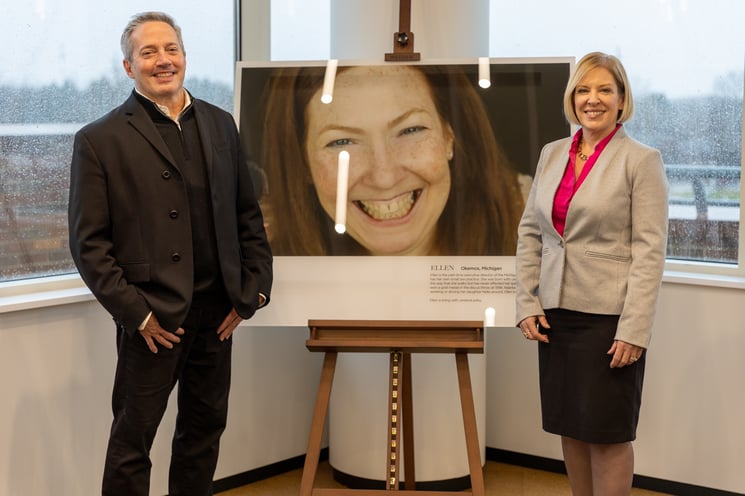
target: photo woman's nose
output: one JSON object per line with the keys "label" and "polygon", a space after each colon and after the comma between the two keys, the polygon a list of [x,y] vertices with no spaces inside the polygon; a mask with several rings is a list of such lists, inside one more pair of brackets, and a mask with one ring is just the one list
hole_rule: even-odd
{"label": "photo woman's nose", "polygon": [[381,189],[394,187],[400,179],[403,172],[403,168],[400,162],[401,158],[397,156],[393,149],[385,143],[380,143],[373,146],[364,154],[360,157],[360,174],[366,183]]}

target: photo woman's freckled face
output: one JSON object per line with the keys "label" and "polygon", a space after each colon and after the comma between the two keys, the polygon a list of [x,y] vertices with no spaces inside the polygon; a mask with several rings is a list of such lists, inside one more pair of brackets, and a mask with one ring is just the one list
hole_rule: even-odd
{"label": "photo woman's freckled face", "polygon": [[404,66],[357,66],[337,72],[332,104],[323,104],[320,100],[321,89],[313,96],[306,110],[307,137],[306,150],[311,174],[320,203],[328,215],[334,217],[335,210],[338,154],[345,149],[350,153],[347,232],[374,255],[428,255],[434,239],[436,225],[449,196],[451,179],[448,161],[453,152],[453,132],[437,112],[427,80],[417,69]]}

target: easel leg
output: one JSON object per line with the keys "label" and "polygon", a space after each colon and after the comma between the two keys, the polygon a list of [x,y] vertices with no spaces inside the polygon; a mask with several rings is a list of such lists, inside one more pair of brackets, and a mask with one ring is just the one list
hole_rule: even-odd
{"label": "easel leg", "polygon": [[400,483],[400,458],[402,450],[401,439],[401,413],[403,409],[401,397],[400,393],[402,388],[402,367],[403,361],[402,353],[396,351],[390,352],[389,367],[388,422],[387,443],[387,459],[386,490],[397,491]]}
{"label": "easel leg", "polygon": [[471,482],[473,496],[484,496],[484,485],[476,419],[467,353],[455,353],[464,426]]}
{"label": "easel leg", "polygon": [[412,389],[412,353],[402,353],[401,373],[402,377],[402,382],[401,401],[403,410],[401,413],[403,434],[404,478],[405,482],[404,486],[406,490],[415,490],[416,483],[415,468],[414,431]]}
{"label": "easel leg", "polygon": [[327,414],[337,357],[337,352],[326,352],[325,354],[312,423],[300,487],[300,496],[311,496],[319,461],[321,444]]}

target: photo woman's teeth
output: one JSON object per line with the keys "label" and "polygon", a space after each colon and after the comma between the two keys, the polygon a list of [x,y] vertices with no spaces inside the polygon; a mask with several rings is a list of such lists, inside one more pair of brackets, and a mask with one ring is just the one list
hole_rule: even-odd
{"label": "photo woman's teeth", "polygon": [[401,218],[408,214],[420,196],[422,191],[421,189],[417,189],[390,200],[379,201],[373,200],[358,200],[353,203],[370,217],[376,220],[387,220]]}

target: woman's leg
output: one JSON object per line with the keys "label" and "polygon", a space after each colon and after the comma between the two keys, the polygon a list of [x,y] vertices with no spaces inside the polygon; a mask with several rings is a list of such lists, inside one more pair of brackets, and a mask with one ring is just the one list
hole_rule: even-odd
{"label": "woman's leg", "polygon": [[590,444],[590,454],[593,485],[594,495],[611,496],[630,496],[633,481],[634,459],[633,448],[631,442],[612,444]]}
{"label": "woman's leg", "polygon": [[562,436],[562,449],[572,491],[574,496],[630,496],[633,479],[633,471],[634,461],[633,448],[631,442],[611,444],[593,444]]}
{"label": "woman's leg", "polygon": [[575,496],[593,496],[593,476],[590,444],[569,437],[561,436],[564,460],[573,494]]}

